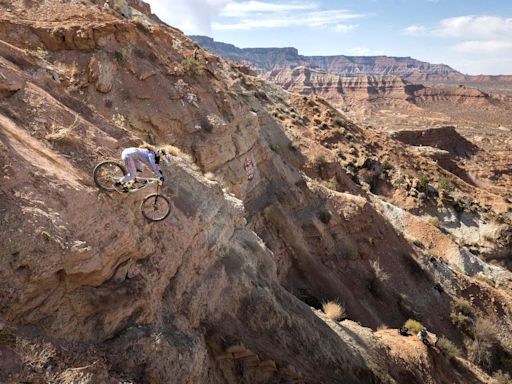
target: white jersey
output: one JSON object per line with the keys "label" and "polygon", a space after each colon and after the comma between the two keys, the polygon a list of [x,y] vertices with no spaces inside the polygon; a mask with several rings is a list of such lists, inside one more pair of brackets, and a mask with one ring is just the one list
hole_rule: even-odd
{"label": "white jersey", "polygon": [[155,154],[154,152],[145,148],[130,147],[123,150],[121,157],[123,161],[127,162],[128,159],[130,159],[137,162],[138,161],[142,162],[148,165],[151,169],[155,175],[160,176],[162,173],[160,166],[156,163]]}

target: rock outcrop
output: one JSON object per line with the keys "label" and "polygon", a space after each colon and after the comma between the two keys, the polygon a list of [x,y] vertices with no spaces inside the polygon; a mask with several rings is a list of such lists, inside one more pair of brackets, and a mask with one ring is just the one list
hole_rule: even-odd
{"label": "rock outcrop", "polygon": [[[502,339],[509,342],[512,320],[503,314],[510,310],[510,272],[503,266],[490,267],[481,259],[483,277],[497,280],[494,286],[454,269],[469,245],[451,238],[448,248],[436,247],[447,235],[423,219],[405,232],[400,218],[438,212],[439,206],[450,208],[458,198],[466,219],[484,218],[501,242],[492,250],[505,252],[512,241],[506,234],[507,218],[498,226],[498,211],[508,208],[492,194],[454,178],[452,200],[445,200],[418,181],[421,174],[430,174],[433,185],[445,171],[428,158],[414,152],[404,143],[352,123],[322,98],[294,95],[240,70],[235,65],[196,48],[180,31],[156,22],[143,23],[91,2],[48,0],[28,7],[25,2],[12,0],[7,11],[0,11],[0,76],[5,92],[0,93],[0,226],[0,352],[1,382],[126,383],[406,383],[423,377],[427,383],[487,383],[492,378],[462,358],[454,365],[436,349],[429,350],[416,338],[404,339],[396,330],[375,332],[382,324],[398,329],[410,316],[462,346],[465,334],[449,320],[452,301],[460,296],[472,301],[476,313],[499,324]],[[139,210],[141,199],[150,191],[127,194],[99,192],[90,175],[96,163],[106,158],[118,158],[125,147],[141,144],[143,140],[158,145],[172,143],[182,151],[166,170],[162,193],[172,201],[171,216],[159,223],[146,222]],[[347,313],[331,319],[320,310],[323,302],[339,301]],[[404,215],[384,214],[380,204],[396,205]],[[413,241],[405,237],[414,230],[428,234]],[[445,287],[443,295],[433,289],[436,283]],[[429,261],[436,250],[440,266]],[[480,202],[462,204],[472,196]]]}

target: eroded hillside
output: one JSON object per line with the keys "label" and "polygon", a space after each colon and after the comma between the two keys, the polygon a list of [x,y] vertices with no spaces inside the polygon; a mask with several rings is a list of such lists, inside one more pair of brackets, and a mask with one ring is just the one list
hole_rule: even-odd
{"label": "eroded hillside", "polygon": [[[510,341],[510,202],[496,192],[469,183],[429,154],[375,130],[358,127],[321,98],[294,95],[248,74],[246,70],[201,50],[178,30],[160,24],[142,2],[113,2],[115,10],[84,1],[4,1],[0,14],[0,163],[1,169],[0,338],[1,382],[126,383],[488,383],[498,369],[509,370]],[[122,148],[144,141],[160,144],[172,143],[182,151],[167,170],[163,192],[174,203],[171,216],[161,223],[147,223],[137,209],[144,192],[126,195],[101,193],[90,178],[93,167],[104,158],[119,158]],[[401,337],[397,330],[409,317],[422,322],[431,331],[450,340],[464,350],[452,362],[440,348],[428,349],[415,336]],[[499,355],[488,364],[471,356],[475,325],[484,318],[495,323]],[[467,300],[472,311],[465,325],[451,319],[456,301]],[[322,303],[330,301],[341,302],[347,313],[334,321],[321,311]],[[439,148],[446,161],[475,153],[453,153]]]}

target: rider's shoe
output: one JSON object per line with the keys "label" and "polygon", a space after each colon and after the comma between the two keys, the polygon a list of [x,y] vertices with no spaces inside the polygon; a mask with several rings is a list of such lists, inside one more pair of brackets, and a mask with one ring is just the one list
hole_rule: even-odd
{"label": "rider's shoe", "polygon": [[114,188],[119,192],[121,192],[126,193],[130,191],[130,185],[124,184],[118,181],[114,183]]}

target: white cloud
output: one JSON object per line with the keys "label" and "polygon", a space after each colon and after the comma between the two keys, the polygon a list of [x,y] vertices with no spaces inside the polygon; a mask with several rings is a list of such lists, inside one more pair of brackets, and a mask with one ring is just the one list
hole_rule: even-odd
{"label": "white cloud", "polygon": [[384,53],[383,51],[375,50],[365,47],[352,47],[354,48],[348,49],[348,53],[355,56],[362,56],[379,55],[383,55]]}
{"label": "white cloud", "polygon": [[219,15],[222,10],[231,1],[227,0],[146,0],[151,6],[152,12],[169,24],[173,26],[181,29],[188,34],[210,34],[212,21],[215,17]]}
{"label": "white cloud", "polygon": [[[222,22],[217,22],[212,24],[213,30],[248,30],[266,28],[280,28],[296,26],[313,27],[320,27],[335,26],[348,20],[359,18],[365,15],[352,13],[345,10],[328,10],[326,11],[302,12],[275,12],[254,18],[242,18],[233,22],[228,21]],[[346,26],[346,31],[348,27],[352,29],[356,26]]]}
{"label": "white cloud", "polygon": [[151,4],[153,12],[170,25],[180,28],[187,34],[204,34],[211,35],[211,30],[245,30],[299,26],[310,27],[328,27],[338,32],[345,33],[357,27],[346,23],[349,20],[365,17],[366,15],[353,13],[347,10],[336,9],[332,10],[320,10],[320,3],[316,1],[284,1],[274,2],[253,0],[245,1],[221,0],[146,0]]}
{"label": "white cloud", "polygon": [[[430,26],[420,25],[412,25],[402,30],[405,34],[417,36],[421,36],[446,40],[450,41],[450,49],[458,55],[457,59],[460,63],[466,60],[466,67],[478,68],[478,60],[486,64],[488,68],[495,67],[490,73],[499,73],[503,71],[504,65],[499,63],[509,62],[512,61],[512,18],[483,15],[467,15],[457,17],[442,19]],[[478,59],[473,58],[478,54]],[[510,73],[510,68],[506,72]]]}
{"label": "white cloud", "polygon": [[402,31],[406,34],[419,35],[477,40],[508,40],[512,39],[512,18],[505,18],[494,16],[488,16],[483,15],[479,16],[463,16],[444,19],[440,20],[436,25],[428,26],[415,24],[408,27]]}
{"label": "white cloud", "polygon": [[493,16],[462,16],[452,18],[444,19],[439,22],[439,26],[434,31],[435,35],[458,38],[481,40],[507,40],[512,39],[512,18],[505,18]]}
{"label": "white cloud", "polygon": [[287,12],[297,10],[309,10],[318,8],[318,4],[314,3],[301,3],[297,2],[277,4],[258,1],[247,1],[245,2],[232,2],[228,3],[221,13],[221,16],[230,17],[237,17],[241,18],[253,15],[256,13],[266,13]]}
{"label": "white cloud", "polygon": [[346,33],[358,27],[356,26],[358,25],[346,24],[338,24],[334,26],[334,31],[337,32],[342,33]]}
{"label": "white cloud", "polygon": [[421,25],[412,25],[404,29],[404,33],[410,35],[422,35],[426,33],[427,31],[426,27]]}
{"label": "white cloud", "polygon": [[456,51],[461,53],[480,54],[492,54],[500,56],[502,55],[509,56],[512,51],[512,41],[464,41],[464,42],[451,46]]}

